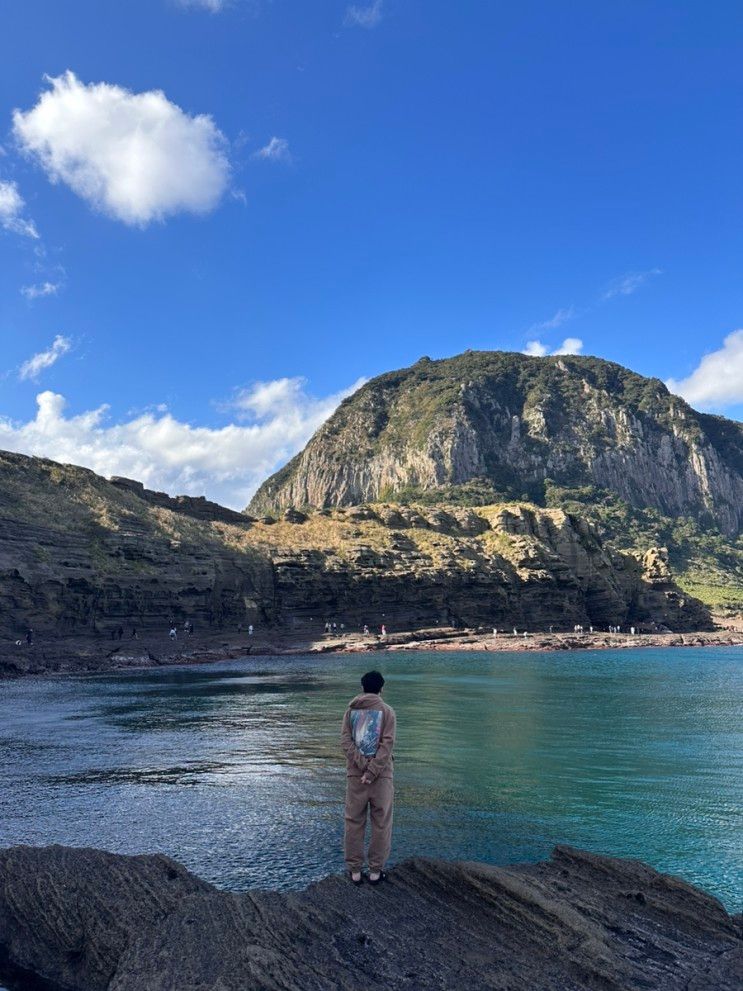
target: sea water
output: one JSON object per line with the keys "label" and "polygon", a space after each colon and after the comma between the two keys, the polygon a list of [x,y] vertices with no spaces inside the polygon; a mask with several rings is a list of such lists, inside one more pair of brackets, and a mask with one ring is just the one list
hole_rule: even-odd
{"label": "sea water", "polygon": [[394,861],[418,855],[507,863],[543,859],[558,842],[613,855],[638,858],[707,889],[734,911],[743,908],[743,648],[690,648],[542,653],[407,652],[345,656],[255,658],[217,664],[82,677],[51,677],[0,682],[0,845],[57,843],[104,848],[118,853],[165,852],[202,877],[226,889],[293,888],[343,868],[341,848],[345,765],[339,749],[340,718],[364,671],[377,666],[388,679],[383,696],[396,709]]}

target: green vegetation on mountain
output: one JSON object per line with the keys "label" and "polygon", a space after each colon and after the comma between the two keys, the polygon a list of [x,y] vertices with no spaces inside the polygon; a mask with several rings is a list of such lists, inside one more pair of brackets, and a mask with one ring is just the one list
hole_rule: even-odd
{"label": "green vegetation on mountain", "polygon": [[670,562],[683,587],[714,607],[735,610],[743,600],[743,425],[695,411],[657,379],[645,378],[617,364],[580,355],[539,358],[500,352],[467,352],[454,358],[435,361],[425,358],[410,367],[378,376],[345,401],[302,451],[259,489],[248,510],[258,513],[279,513],[288,508],[355,505],[382,500],[406,505],[479,507],[516,500],[548,508],[560,508],[593,522],[604,539],[617,549],[641,552],[652,546],[668,546]]}
{"label": "green vegetation on mountain", "polygon": [[668,518],[653,509],[633,507],[610,492],[591,486],[574,489],[561,488],[548,483],[546,490],[546,505],[583,517],[593,523],[604,540],[618,549],[640,552],[650,546],[668,547],[670,565],[679,586],[720,614],[743,614],[743,536],[727,537],[713,527],[704,527],[691,517]]}
{"label": "green vegetation on mountain", "polygon": [[442,362],[422,360],[411,368],[378,377],[345,401],[299,455],[263,485],[250,506],[260,521],[201,499],[168,496],[126,479],[106,480],[84,469],[15,454],[0,454],[0,627],[14,640],[25,626],[99,636],[123,624],[146,628],[189,619],[203,629],[255,622],[292,628],[340,616],[357,625],[384,619],[404,630],[432,624],[520,626],[639,623],[681,630],[710,626],[709,605],[721,614],[740,612],[743,595],[741,425],[696,413],[659,383],[595,358],[538,359],[495,353],[468,353]]}

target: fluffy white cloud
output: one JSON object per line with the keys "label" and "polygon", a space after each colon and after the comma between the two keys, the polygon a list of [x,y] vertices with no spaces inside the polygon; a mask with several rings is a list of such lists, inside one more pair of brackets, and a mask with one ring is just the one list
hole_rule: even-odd
{"label": "fluffy white cloud", "polygon": [[108,83],[84,84],[70,71],[61,76],[48,79],[49,87],[42,93],[36,105],[26,112],[13,111],[14,132],[22,149],[39,161],[52,182],[64,182],[91,206],[130,225],[143,226],[181,211],[203,214],[215,208],[227,187],[229,174],[225,139],[208,115],[189,116],[160,91],[136,93]]}
{"label": "fluffy white cloud", "polygon": [[542,357],[549,354],[556,355],[577,355],[581,353],[583,349],[583,340],[576,338],[566,338],[559,347],[551,351],[549,347],[540,341],[536,340],[528,341],[523,353],[531,356]]}
{"label": "fluffy white cloud", "polygon": [[41,283],[24,286],[20,289],[21,294],[29,301],[46,296],[56,295],[61,287],[61,283],[54,283],[49,281],[45,281]]}
{"label": "fluffy white cloud", "polygon": [[583,349],[583,341],[580,339],[572,337],[565,339],[559,348],[555,349],[552,353],[556,355],[577,355],[581,353]]}
{"label": "fluffy white cloud", "polygon": [[241,416],[253,422],[232,423],[220,428],[199,427],[177,420],[169,412],[149,411],[117,424],[108,423],[106,405],[75,416],[65,415],[65,398],[48,390],[37,395],[38,411],[33,419],[23,424],[0,418],[0,448],[85,466],[105,476],[122,475],[141,480],[147,486],[175,494],[206,495],[213,500],[241,510],[263,479],[298,451],[345,397],[361,385],[361,381],[337,394],[319,399],[308,394],[303,379],[282,379],[275,382],[263,382],[238,393],[233,402]]}
{"label": "fluffy white cloud", "polygon": [[373,2],[366,4],[355,4],[348,7],[345,14],[345,23],[349,26],[357,26],[367,29],[371,29],[377,26],[382,19],[383,13],[383,0],[373,0]]}
{"label": "fluffy white cloud", "polygon": [[287,139],[272,136],[266,145],[254,153],[253,157],[259,159],[270,161],[286,163],[290,163],[292,159]]}
{"label": "fluffy white cloud", "polygon": [[624,296],[633,294],[653,277],[662,274],[662,270],[658,268],[654,268],[650,270],[635,272],[630,272],[614,280],[607,288],[602,295],[602,300],[608,300],[618,296]]}
{"label": "fluffy white cloud", "polygon": [[55,364],[62,356],[69,352],[72,346],[71,340],[61,335],[57,335],[49,348],[34,355],[20,366],[19,375],[20,380],[36,379],[41,372]]}
{"label": "fluffy white cloud", "polygon": [[690,404],[713,408],[720,408],[743,403],[743,328],[733,332],[726,337],[721,348],[703,356],[698,366],[687,378],[680,380],[669,379],[666,383],[670,391],[685,398]]}
{"label": "fluffy white cloud", "polygon": [[11,232],[38,240],[39,235],[33,222],[23,217],[25,203],[15,182],[6,180],[0,180],[0,227]]}

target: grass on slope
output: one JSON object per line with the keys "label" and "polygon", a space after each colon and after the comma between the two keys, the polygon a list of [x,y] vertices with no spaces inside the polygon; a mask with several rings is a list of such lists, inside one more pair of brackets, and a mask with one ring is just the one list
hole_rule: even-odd
{"label": "grass on slope", "polygon": [[651,546],[666,546],[669,551],[669,561],[676,580],[684,590],[698,598],[713,609],[729,612],[743,612],[743,538],[726,537],[716,530],[703,527],[693,519],[686,517],[673,518],[664,516],[655,510],[634,508],[612,493],[590,486],[574,489],[567,489],[547,484],[547,504],[584,517],[596,525],[603,539],[622,550],[644,550]]}

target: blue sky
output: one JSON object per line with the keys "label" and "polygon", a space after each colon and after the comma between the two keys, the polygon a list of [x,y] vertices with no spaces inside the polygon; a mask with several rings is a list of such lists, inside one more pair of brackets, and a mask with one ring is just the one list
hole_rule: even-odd
{"label": "blue sky", "polygon": [[137,477],[171,491],[201,492],[240,506],[263,476],[296,450],[353,384],[391,368],[472,348],[544,351],[581,349],[669,381],[696,406],[739,418],[743,412],[743,228],[741,224],[743,9],[735,3],[447,2],[440,0],[190,0],[26,0],[5,9],[0,44],[0,315],[4,365],[0,382],[0,445]]}

